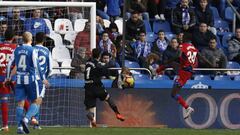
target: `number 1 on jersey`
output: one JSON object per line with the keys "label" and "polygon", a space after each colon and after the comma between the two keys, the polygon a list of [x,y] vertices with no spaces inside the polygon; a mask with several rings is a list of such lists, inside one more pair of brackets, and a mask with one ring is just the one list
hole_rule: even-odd
{"label": "number 1 on jersey", "polygon": [[91,67],[87,67],[89,68],[86,68],[86,79],[89,79]]}

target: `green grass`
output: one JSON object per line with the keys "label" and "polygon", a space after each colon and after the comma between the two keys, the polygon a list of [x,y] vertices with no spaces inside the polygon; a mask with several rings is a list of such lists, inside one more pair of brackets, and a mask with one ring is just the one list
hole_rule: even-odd
{"label": "green grass", "polygon": [[[47,128],[45,127],[44,129],[40,130],[31,130],[31,131],[30,135],[238,135],[240,134],[240,130],[217,129],[215,129],[197,130],[191,129],[180,129],[160,128]],[[10,132],[6,133],[6,135],[15,135],[16,133],[16,128],[12,128],[11,127]]]}

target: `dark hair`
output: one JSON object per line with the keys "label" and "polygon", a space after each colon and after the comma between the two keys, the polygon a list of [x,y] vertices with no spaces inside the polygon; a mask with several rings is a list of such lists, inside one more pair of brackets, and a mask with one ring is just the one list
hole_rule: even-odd
{"label": "dark hair", "polygon": [[96,58],[96,59],[100,57],[101,53],[101,50],[97,48],[94,48],[92,51],[92,58]]}
{"label": "dark hair", "polygon": [[213,40],[217,41],[217,38],[218,37],[214,36],[210,38],[209,41],[209,43],[212,39]]}
{"label": "dark hair", "polygon": [[114,28],[117,29],[117,33],[118,32],[118,28],[116,24],[116,22],[115,24],[114,22],[110,24],[109,27],[110,30]]}
{"label": "dark hair", "polygon": [[134,14],[139,14],[139,12],[137,11],[133,11],[131,12],[132,16]]}
{"label": "dark hair", "polygon": [[0,21],[0,25],[7,25],[7,21],[3,20],[4,21]]}
{"label": "dark hair", "polygon": [[40,43],[45,42],[46,38],[46,36],[44,32],[38,32],[36,35],[35,40],[36,38],[36,43]]}
{"label": "dark hair", "polygon": [[15,32],[14,31],[6,30],[5,35],[4,33],[5,40],[7,40],[8,41],[13,39],[15,35]]}
{"label": "dark hair", "polygon": [[158,32],[158,34],[161,32],[165,33],[164,30],[160,29]]}
{"label": "dark hair", "polygon": [[103,56],[107,56],[111,57],[111,54],[106,51],[105,51],[101,54],[101,58],[105,57]]}
{"label": "dark hair", "polygon": [[184,33],[183,38],[183,42],[185,43],[193,41],[192,40],[192,35],[189,33]]}

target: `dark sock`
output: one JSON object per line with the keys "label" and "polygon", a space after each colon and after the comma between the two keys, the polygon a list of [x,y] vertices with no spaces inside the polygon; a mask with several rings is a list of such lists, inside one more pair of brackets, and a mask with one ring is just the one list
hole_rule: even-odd
{"label": "dark sock", "polygon": [[114,102],[111,98],[110,96],[108,100],[106,100],[109,105],[113,111],[117,114],[120,114],[117,107]]}
{"label": "dark sock", "polygon": [[90,121],[94,120],[94,113],[90,112],[88,112],[87,117]]}

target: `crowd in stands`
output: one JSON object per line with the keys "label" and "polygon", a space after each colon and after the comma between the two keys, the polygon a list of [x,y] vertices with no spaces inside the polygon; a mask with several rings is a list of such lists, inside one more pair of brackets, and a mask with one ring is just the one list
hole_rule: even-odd
{"label": "crowd in stands", "polygon": [[[233,21],[227,21],[222,11],[221,0],[127,0],[126,5],[127,9],[126,18],[123,19],[123,12],[124,0],[96,0],[97,7],[96,28],[97,37],[96,42],[97,47],[100,48],[105,56],[101,58],[103,63],[110,63],[111,67],[115,67],[122,66],[123,53],[126,60],[138,63],[140,68],[141,67],[150,69],[154,75],[153,68],[174,56],[176,53],[178,45],[183,42],[183,36],[187,34],[192,36],[192,42],[197,49],[201,51],[204,57],[213,62],[216,68],[226,68],[228,61],[233,61],[240,64],[240,26],[237,27],[236,31],[230,31],[231,27],[227,28],[216,25],[218,21],[222,22],[226,22],[229,27]],[[6,18],[1,20],[0,25],[0,40],[4,42],[3,35],[7,28],[16,32],[16,42],[21,42],[21,34],[25,31],[29,31],[34,35],[38,32],[43,32],[50,37],[51,31],[43,18],[48,18],[52,24],[58,18],[69,18],[73,23],[78,18],[82,18],[75,14],[72,16],[66,14],[66,9],[62,8],[55,8],[49,12],[47,9],[36,9],[32,10],[30,15],[24,13],[18,8],[13,8],[11,14],[0,14]],[[90,47],[90,21],[86,21],[84,29],[77,33],[73,43],[74,53],[71,66],[75,68],[69,75],[73,78],[78,78],[82,79],[86,61],[91,52]],[[122,35],[122,29],[116,21],[126,21],[125,35]],[[230,0],[235,7],[240,11],[240,4],[239,0]],[[222,41],[225,35],[231,33],[231,37],[227,39],[226,46]],[[126,36],[125,48],[123,45],[123,36]],[[205,68],[205,64],[200,62],[200,66]],[[93,2],[93,0],[84,0],[87,2]],[[224,3],[224,10],[228,5]],[[53,46],[49,42],[48,47]],[[174,74],[174,71],[166,74]],[[111,24],[106,25],[106,21]],[[156,25],[162,25],[159,27]]]}

